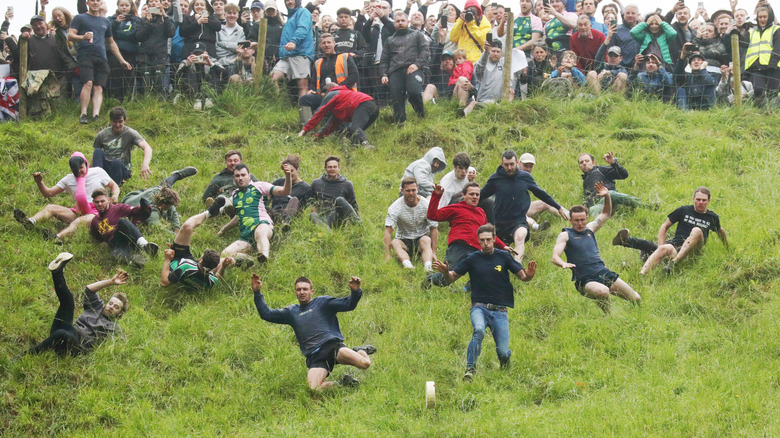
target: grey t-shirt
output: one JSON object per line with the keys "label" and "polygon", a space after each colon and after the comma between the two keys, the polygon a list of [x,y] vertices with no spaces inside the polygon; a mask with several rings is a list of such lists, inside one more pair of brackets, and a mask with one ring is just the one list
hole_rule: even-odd
{"label": "grey t-shirt", "polygon": [[116,160],[120,160],[128,171],[131,173],[131,152],[133,147],[145,141],[143,137],[135,130],[126,126],[120,134],[115,134],[110,126],[98,132],[92,147],[104,149],[105,159]]}

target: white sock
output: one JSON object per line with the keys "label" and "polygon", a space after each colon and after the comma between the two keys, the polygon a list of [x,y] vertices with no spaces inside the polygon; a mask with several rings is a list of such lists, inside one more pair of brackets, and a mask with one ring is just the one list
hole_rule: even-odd
{"label": "white sock", "polygon": [[206,211],[205,209],[206,219],[207,219],[211,217],[211,215],[208,209]]}
{"label": "white sock", "polygon": [[406,260],[402,262],[403,267],[409,269],[414,269],[414,267],[411,262],[410,260]]}
{"label": "white sock", "polygon": [[142,236],[137,239],[136,244],[140,247],[145,247],[148,243],[148,241]]}
{"label": "white sock", "polygon": [[36,219],[32,218],[33,217],[29,217],[26,219],[34,225],[37,223]]}
{"label": "white sock", "polygon": [[532,230],[537,230],[539,229],[539,225],[540,224],[536,223],[532,225]]}
{"label": "white sock", "polygon": [[424,263],[424,268],[426,272],[428,272],[432,271],[432,262],[430,261],[428,261]]}

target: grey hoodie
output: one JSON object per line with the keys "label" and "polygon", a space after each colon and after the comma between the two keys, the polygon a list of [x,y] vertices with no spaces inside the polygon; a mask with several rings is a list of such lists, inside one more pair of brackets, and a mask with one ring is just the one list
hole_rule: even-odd
{"label": "grey hoodie", "polygon": [[[404,171],[404,177],[413,176],[417,181],[419,196],[428,197],[432,194],[434,186],[433,174],[444,171],[447,165],[446,159],[442,147],[433,147],[422,158],[411,163]],[[434,160],[440,161],[441,165],[434,171],[432,167]]]}

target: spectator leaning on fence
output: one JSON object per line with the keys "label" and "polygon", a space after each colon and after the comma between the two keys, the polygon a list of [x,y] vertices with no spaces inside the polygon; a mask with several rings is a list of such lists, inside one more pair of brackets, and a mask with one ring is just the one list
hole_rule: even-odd
{"label": "spectator leaning on fence", "polygon": [[312,17],[308,9],[301,7],[301,0],[284,0],[288,10],[288,19],[283,28],[280,41],[279,54],[280,59],[271,72],[271,78],[278,87],[278,82],[283,78],[296,80],[299,97],[307,93],[309,85],[310,65],[314,58],[314,37],[312,29]]}

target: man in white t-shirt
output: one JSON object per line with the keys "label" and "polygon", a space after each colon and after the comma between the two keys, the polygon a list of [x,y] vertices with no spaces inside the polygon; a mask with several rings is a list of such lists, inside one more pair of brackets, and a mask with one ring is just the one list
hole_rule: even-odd
{"label": "man in white t-shirt", "polygon": [[[436,247],[438,239],[438,222],[427,219],[429,200],[418,195],[418,186],[415,177],[404,177],[401,183],[402,196],[395,201],[388,209],[385,225],[384,239],[386,260],[391,260],[391,248],[393,249],[405,268],[414,269],[409,256],[419,253],[423,261],[426,272],[432,271],[432,262],[435,257]],[[395,228],[396,234],[393,240],[392,235]]]}
{"label": "man in white t-shirt", "polygon": [[470,166],[470,157],[465,153],[457,153],[453,159],[453,170],[448,173],[441,179],[440,184],[443,187],[444,191],[439,204],[439,208],[458,202],[462,199],[462,189],[468,183],[474,180],[477,170]]}
{"label": "man in white t-shirt", "polygon": [[74,233],[80,224],[88,227],[97,211],[92,203],[91,193],[98,188],[106,188],[109,192],[115,204],[119,199],[120,188],[108,175],[102,168],[89,168],[89,164],[81,152],[74,152],[70,158],[69,163],[72,173],[65,176],[52,188],[47,187],[43,182],[41,172],[32,173],[39,190],[47,199],[66,191],[71,194],[76,203],[75,207],[70,208],[54,204],[49,204],[30,218],[20,209],[14,209],[14,218],[28,230],[32,230],[38,221],[55,217],[70,225],[56,234],[49,229],[43,229],[43,235],[46,240],[53,240],[57,243],[61,243],[62,238]]}

